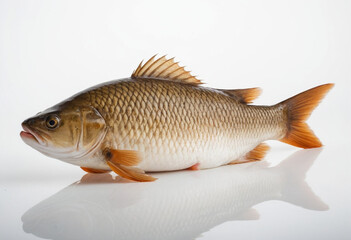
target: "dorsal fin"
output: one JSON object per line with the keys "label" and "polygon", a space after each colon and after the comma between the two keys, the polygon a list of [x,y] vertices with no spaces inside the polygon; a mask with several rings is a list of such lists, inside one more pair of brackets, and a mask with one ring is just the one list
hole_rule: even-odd
{"label": "dorsal fin", "polygon": [[250,88],[246,89],[235,89],[231,90],[223,89],[218,89],[223,92],[224,92],[233,97],[237,99],[239,102],[247,104],[247,103],[251,103],[261,94],[262,90],[259,88]]}
{"label": "dorsal fin", "polygon": [[142,61],[137,68],[133,73],[131,77],[134,78],[150,78],[166,80],[180,82],[195,85],[203,84],[200,80],[190,74],[190,71],[186,71],[184,68],[179,66],[178,62],[174,62],[174,58],[167,59],[163,56],[157,59],[155,59],[156,54],[143,64]]}

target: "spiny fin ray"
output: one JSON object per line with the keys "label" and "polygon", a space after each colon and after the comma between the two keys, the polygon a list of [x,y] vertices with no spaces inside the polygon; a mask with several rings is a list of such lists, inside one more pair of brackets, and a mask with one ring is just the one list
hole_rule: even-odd
{"label": "spiny fin ray", "polygon": [[198,85],[203,83],[194,76],[190,74],[190,71],[187,71],[176,62],[174,62],[174,58],[168,59],[164,56],[157,59],[155,59],[156,54],[148,60],[145,64],[140,63],[137,69],[133,73],[131,77],[134,79],[152,78],[156,79],[180,82],[193,85]]}

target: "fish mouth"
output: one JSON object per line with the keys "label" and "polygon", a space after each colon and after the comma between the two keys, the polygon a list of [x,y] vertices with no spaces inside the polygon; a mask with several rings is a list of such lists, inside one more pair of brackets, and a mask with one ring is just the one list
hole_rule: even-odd
{"label": "fish mouth", "polygon": [[22,130],[20,133],[20,137],[21,137],[24,142],[25,140],[25,142],[29,140],[30,141],[34,141],[39,144],[41,145],[45,145],[45,142],[43,138],[35,131],[29,128],[29,127],[22,123],[23,132]]}

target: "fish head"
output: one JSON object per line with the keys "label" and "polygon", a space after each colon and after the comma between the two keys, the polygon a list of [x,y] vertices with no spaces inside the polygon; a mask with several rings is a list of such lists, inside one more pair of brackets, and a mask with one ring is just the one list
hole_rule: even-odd
{"label": "fish head", "polygon": [[106,126],[104,118],[101,115],[96,109],[90,106],[73,106],[70,104],[65,103],[65,104],[55,106],[37,114],[34,116],[25,120],[22,124],[23,130],[20,134],[23,141],[27,144],[45,155],[65,161],[70,161],[84,157],[95,152],[98,147],[106,135]]}

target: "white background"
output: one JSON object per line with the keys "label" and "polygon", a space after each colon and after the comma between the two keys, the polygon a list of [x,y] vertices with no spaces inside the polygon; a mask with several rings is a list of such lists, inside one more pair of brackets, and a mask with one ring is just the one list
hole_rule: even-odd
{"label": "white background", "polygon": [[[30,229],[24,232],[21,217],[26,211],[70,184],[79,180],[84,174],[79,168],[44,156],[24,144],[19,137],[23,120],[88,87],[106,81],[129,76],[142,59],[146,59],[157,53],[174,57],[206,83],[208,87],[231,88],[262,87],[263,93],[255,104],[274,104],[302,91],[320,84],[331,82],[337,84],[311,116],[309,123],[325,146],[323,150],[307,174],[306,180],[311,188],[329,207],[329,211],[311,211],[280,201],[257,201],[255,208],[260,215],[256,220],[246,221],[225,219],[200,231],[195,230],[191,238],[210,239],[297,239],[346,239],[350,237],[351,163],[349,150],[351,141],[350,114],[351,62],[351,2],[338,0],[328,1],[167,1],[32,1],[0,0],[0,102],[1,106],[0,131],[1,160],[0,177],[0,239],[36,239],[35,233],[41,230]],[[279,143],[269,143],[273,146],[265,161],[276,165],[298,149]],[[164,189],[168,180],[173,184],[188,184],[183,177],[188,171],[174,175],[160,174],[159,192]],[[84,229],[77,228],[77,232],[66,239],[82,238]],[[46,238],[60,239],[59,235],[50,235],[50,230]],[[64,230],[62,218],[55,226]],[[182,230],[175,227],[178,237],[182,237]],[[92,183],[91,191],[100,186]],[[169,180],[170,176],[177,176],[177,180]],[[206,171],[199,175],[206,177]],[[99,231],[99,224],[94,230]],[[237,198],[232,201],[241,201]]]}

